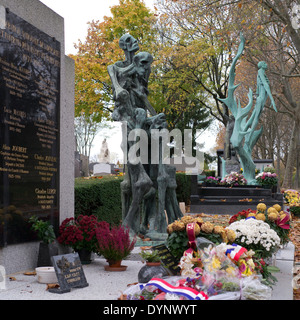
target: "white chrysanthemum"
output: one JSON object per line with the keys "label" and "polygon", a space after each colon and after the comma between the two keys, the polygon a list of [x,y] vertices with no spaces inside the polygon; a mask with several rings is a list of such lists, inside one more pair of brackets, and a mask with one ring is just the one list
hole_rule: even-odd
{"label": "white chrysanthemum", "polygon": [[243,219],[233,223],[226,228],[233,230],[236,234],[240,241],[248,245],[252,244],[259,244],[263,246],[267,251],[270,251],[272,247],[279,246],[280,242],[280,239],[276,232],[270,228],[268,224],[261,220],[251,219]]}

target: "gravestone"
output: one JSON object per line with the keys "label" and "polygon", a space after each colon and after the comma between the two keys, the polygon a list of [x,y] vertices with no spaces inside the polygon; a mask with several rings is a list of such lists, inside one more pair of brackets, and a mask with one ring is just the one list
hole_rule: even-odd
{"label": "gravestone", "polygon": [[0,0],[0,149],[0,264],[5,266],[8,274],[36,267],[38,244],[36,235],[31,231],[28,219],[34,214],[40,219],[51,222],[56,232],[60,223],[66,218],[74,216],[74,66],[74,61],[64,55],[64,19],[39,1],[35,0],[22,1],[18,0]]}
{"label": "gravestone", "polygon": [[111,164],[105,163],[97,163],[99,164],[95,164],[93,168],[93,174],[95,175],[102,174],[104,175],[111,174],[112,170],[111,172]]}
{"label": "gravestone", "polygon": [[51,257],[51,258],[56,274],[60,288],[49,289],[49,292],[54,293],[60,293],[58,294],[70,292],[71,288],[83,288],[89,285],[87,282],[80,260],[78,253],[72,253],[70,254],[60,255]]}
{"label": "gravestone", "polygon": [[30,24],[9,10],[4,11],[6,24],[5,28],[0,30],[1,45],[0,50],[0,170],[0,198],[1,208],[7,217],[1,232],[0,245],[29,241],[33,238],[27,218],[32,212],[52,220],[53,225],[57,229],[59,222],[58,208],[59,182],[58,176],[59,170],[59,125],[60,99],[60,45],[58,41]]}

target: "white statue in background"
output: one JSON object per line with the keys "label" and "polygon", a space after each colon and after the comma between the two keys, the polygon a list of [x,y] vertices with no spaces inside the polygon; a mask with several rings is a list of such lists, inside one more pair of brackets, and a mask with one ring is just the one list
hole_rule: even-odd
{"label": "white statue in background", "polygon": [[102,143],[102,144],[99,157],[99,162],[102,163],[110,163],[110,151],[109,151],[107,143],[106,138],[105,138]]}

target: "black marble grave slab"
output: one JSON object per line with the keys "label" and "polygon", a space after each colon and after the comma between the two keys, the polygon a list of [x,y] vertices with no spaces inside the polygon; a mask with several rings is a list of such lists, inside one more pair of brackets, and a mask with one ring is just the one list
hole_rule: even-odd
{"label": "black marble grave slab", "polygon": [[61,52],[60,43],[56,40],[19,17],[7,9],[5,16],[5,28],[0,30],[0,246],[36,240],[36,236],[30,229],[29,219],[32,214],[36,215],[41,219],[50,221],[56,231],[58,230],[59,218],[59,125],[60,103],[60,66]]}

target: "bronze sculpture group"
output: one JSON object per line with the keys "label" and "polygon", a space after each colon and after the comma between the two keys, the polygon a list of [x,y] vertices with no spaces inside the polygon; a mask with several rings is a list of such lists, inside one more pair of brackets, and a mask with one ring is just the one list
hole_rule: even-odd
{"label": "bronze sculpture group", "polygon": [[[122,213],[123,225],[128,226],[132,234],[142,233],[153,240],[165,239],[167,224],[174,221],[182,216],[177,200],[176,193],[176,176],[175,178],[176,168],[162,163],[162,151],[160,146],[159,163],[157,164],[151,163],[151,157],[144,163],[137,161],[131,157],[127,157],[126,172],[123,182],[121,183]],[[135,54],[139,49],[137,40],[127,33],[120,38],[119,42],[120,48],[124,50],[125,57],[125,61],[120,61],[108,67],[108,71],[112,82],[113,96],[115,103],[115,108],[112,117],[114,121],[122,121],[127,130],[123,130],[122,151],[128,155],[128,150],[137,142],[127,138],[132,130],[140,129],[147,133],[150,141],[151,139],[151,129],[163,129],[167,128],[166,116],[163,113],[157,114],[147,98],[148,94],[148,81],[151,71],[151,65],[153,58],[148,52],[140,52]],[[161,141],[158,142],[161,147]]]}
{"label": "bronze sculpture group", "polygon": [[[144,52],[135,53],[140,49],[137,40],[128,34],[124,34],[119,40],[119,44],[125,55],[125,61],[119,61],[107,67],[112,82],[113,96],[115,107],[112,116],[112,120],[122,122],[123,132],[122,149],[127,158],[126,171],[121,187],[122,207],[122,217],[123,225],[128,226],[132,235],[141,233],[154,240],[166,239],[167,224],[171,223],[182,216],[176,197],[176,168],[163,163],[161,140],[157,141],[159,145],[159,164],[151,163],[151,156],[143,164],[138,155],[138,149],[135,159],[128,156],[128,150],[138,141],[128,138],[131,132],[141,128],[151,141],[151,129],[161,130],[167,128],[166,118],[164,113],[157,114],[148,99],[148,84],[153,58],[150,53]],[[271,99],[272,106],[277,111],[270,89],[268,80],[265,74],[266,63],[262,61],[258,64],[256,103],[253,109],[253,96],[251,88],[248,93],[249,101],[247,106],[242,108],[239,101],[234,96],[234,91],[238,85],[234,85],[235,73],[235,66],[244,49],[245,39],[241,33],[241,42],[236,56],[233,61],[229,75],[228,97],[220,100],[228,107],[231,112],[226,130],[225,157],[223,161],[223,177],[229,169],[242,167],[248,184],[255,184],[255,167],[251,153],[254,146],[262,133],[262,128],[256,130],[260,116],[263,110],[267,97]]]}

